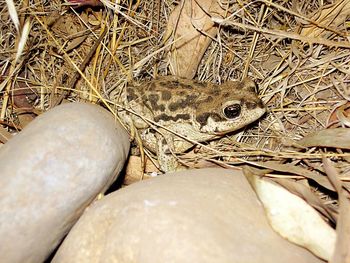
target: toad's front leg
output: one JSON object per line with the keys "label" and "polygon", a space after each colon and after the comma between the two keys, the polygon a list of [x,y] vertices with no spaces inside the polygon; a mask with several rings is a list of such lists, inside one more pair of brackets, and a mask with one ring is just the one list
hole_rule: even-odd
{"label": "toad's front leg", "polygon": [[174,137],[166,133],[161,134],[157,132],[156,138],[157,136],[157,156],[160,167],[161,172],[173,172],[178,170],[182,170],[182,166],[179,163],[175,155],[174,154]]}

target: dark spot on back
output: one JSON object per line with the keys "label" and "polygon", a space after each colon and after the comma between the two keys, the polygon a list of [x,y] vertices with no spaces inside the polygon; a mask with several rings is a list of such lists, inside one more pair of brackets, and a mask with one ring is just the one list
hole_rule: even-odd
{"label": "dark spot on back", "polygon": [[195,80],[192,82],[197,86],[203,88],[207,87],[208,84],[205,82],[203,82]]}
{"label": "dark spot on back", "polygon": [[126,91],[127,93],[127,100],[130,101],[137,99],[138,96],[136,95],[134,89],[130,87],[128,87]]}
{"label": "dark spot on back", "polygon": [[221,91],[219,87],[215,86],[210,90],[209,94],[210,92],[211,95],[218,96],[221,94]]}
{"label": "dark spot on back", "polygon": [[204,102],[208,103],[213,101],[213,97],[212,96],[208,96],[204,101]]}
{"label": "dark spot on back", "polygon": [[166,82],[162,81],[158,83],[163,86],[169,86],[167,85],[171,82]]}
{"label": "dark spot on back", "polygon": [[174,80],[172,81],[164,82],[160,82],[160,85],[170,88],[175,88],[179,86],[180,85],[179,81]]}
{"label": "dark spot on back", "polygon": [[144,105],[148,105],[148,101],[146,97],[144,97],[143,96],[142,101]]}
{"label": "dark spot on back", "polygon": [[152,108],[156,107],[158,105],[157,103],[159,99],[159,95],[157,94],[151,94],[148,96],[148,100],[150,101]]}
{"label": "dark spot on back", "polygon": [[174,116],[170,116],[166,114],[162,113],[161,115],[155,116],[154,121],[158,122],[159,121],[173,121],[175,122],[179,120],[188,120],[190,119],[190,115],[188,114],[178,114]]}
{"label": "dark spot on back", "polygon": [[167,101],[171,99],[172,95],[170,91],[166,90],[164,90],[161,92],[161,96],[162,100],[163,100]]}
{"label": "dark spot on back", "polygon": [[181,90],[179,91],[178,92],[177,90],[176,95],[181,96],[183,96],[187,93],[185,91]]}
{"label": "dark spot on back", "polygon": [[[159,100],[159,95],[157,94],[151,94],[148,96],[148,100],[150,103],[150,105],[153,110],[156,110],[165,111],[165,106],[162,104],[158,104]],[[147,105],[146,102],[145,104]]]}
{"label": "dark spot on back", "polygon": [[170,103],[168,107],[169,110],[171,111],[175,111],[181,108],[189,107],[194,108],[196,107],[195,103],[195,99],[198,97],[195,95],[187,95],[186,97],[175,102]]}
{"label": "dark spot on back", "polygon": [[193,86],[188,84],[182,84],[181,86],[186,89],[193,89]]}
{"label": "dark spot on back", "polygon": [[214,120],[217,121],[224,120],[226,120],[219,115],[219,114],[212,112],[207,112],[203,113],[197,116],[196,119],[201,126],[205,126],[207,123],[208,118],[210,117]]}
{"label": "dark spot on back", "polygon": [[155,83],[153,82],[151,82],[148,88],[150,89],[148,90],[153,90],[151,91],[156,90],[156,86],[157,87]]}

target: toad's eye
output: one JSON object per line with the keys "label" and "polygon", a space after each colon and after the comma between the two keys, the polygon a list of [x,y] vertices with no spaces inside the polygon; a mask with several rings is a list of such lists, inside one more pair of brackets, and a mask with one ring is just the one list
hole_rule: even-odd
{"label": "toad's eye", "polygon": [[224,116],[228,119],[233,119],[239,116],[241,111],[241,107],[240,104],[233,104],[226,106],[223,110]]}

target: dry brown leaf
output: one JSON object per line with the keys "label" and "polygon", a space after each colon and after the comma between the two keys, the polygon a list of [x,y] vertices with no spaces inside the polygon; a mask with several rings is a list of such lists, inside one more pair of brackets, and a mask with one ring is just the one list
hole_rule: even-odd
{"label": "dry brown leaf", "polygon": [[218,30],[214,23],[211,19],[210,15],[225,17],[226,11],[221,8],[217,0],[203,0],[199,1],[191,0],[182,0],[178,6],[173,11],[170,16],[165,36],[168,37],[172,34],[173,38],[169,41],[175,41],[170,50],[168,59],[170,63],[171,74],[191,79],[195,76],[198,66],[207,48],[211,42],[212,38],[216,36]]}
{"label": "dry brown leaf", "polygon": [[85,35],[78,37],[72,40],[72,41],[68,46],[67,44],[66,51],[67,52],[68,52],[73,49],[74,49],[80,45],[87,39],[88,35]]}
{"label": "dry brown leaf", "polygon": [[317,146],[326,147],[331,147],[345,149],[350,149],[350,129],[346,128],[337,128],[333,129],[327,129],[318,131],[307,136],[302,139],[298,142],[301,145],[307,147],[313,147]]}
{"label": "dry brown leaf", "polygon": [[324,168],[330,180],[336,189],[338,193],[339,203],[339,217],[336,229],[337,235],[336,246],[332,257],[330,261],[332,263],[350,263],[350,206],[349,193],[343,188],[342,183],[339,178],[338,173],[331,163],[331,161],[324,157],[323,159]]}
{"label": "dry brown leaf", "polygon": [[77,7],[88,6],[103,6],[103,4],[98,0],[68,0],[68,2],[72,5]]}
{"label": "dry brown leaf", "polygon": [[329,117],[327,123],[327,127],[329,128],[346,127],[350,127],[350,102],[346,101],[347,102],[343,102],[336,105]]}
{"label": "dry brown leaf", "polygon": [[[333,4],[325,7],[315,14],[313,18],[312,18],[315,22],[323,27],[327,27],[336,28],[345,22],[347,17],[350,15],[350,1],[344,0],[339,0]],[[326,29],[318,27],[315,25],[310,25],[310,26],[303,28],[300,34],[305,36],[316,37],[328,38],[333,32],[325,30]]]}
{"label": "dry brown leaf", "polygon": [[269,169],[276,170],[274,171],[286,172],[286,173],[299,175],[309,179],[313,180],[323,187],[328,189],[334,191],[334,188],[330,183],[327,177],[323,176],[320,176],[320,175],[316,173],[303,168],[302,167],[289,164],[283,164],[276,162],[270,161],[272,162],[254,162],[255,165]]}
{"label": "dry brown leaf", "polygon": [[25,112],[18,114],[17,115],[20,126],[21,130],[22,129],[35,119],[36,115],[32,112],[28,111],[30,112]]}

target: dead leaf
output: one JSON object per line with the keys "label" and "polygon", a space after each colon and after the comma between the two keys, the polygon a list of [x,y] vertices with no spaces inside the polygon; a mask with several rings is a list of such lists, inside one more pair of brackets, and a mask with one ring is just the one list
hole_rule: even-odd
{"label": "dead leaf", "polygon": [[[324,7],[316,13],[312,19],[316,24],[311,24],[307,27],[303,28],[300,34],[304,36],[328,38],[333,33],[334,29],[336,29],[346,21],[346,19],[350,14],[350,2],[345,0],[339,0],[334,3],[330,5],[326,6],[321,6]],[[332,30],[326,30],[326,28],[330,28]]]}
{"label": "dead leaf", "polygon": [[327,127],[331,127],[337,125],[339,128],[339,122],[342,126],[343,127],[350,127],[350,102],[346,102],[346,103],[336,107],[332,112],[328,119],[327,123]]}
{"label": "dead leaf", "polygon": [[317,173],[308,170],[301,167],[302,166],[297,166],[290,164],[283,164],[270,161],[272,162],[254,162],[255,165],[276,171],[284,172],[290,174],[294,174],[302,176],[302,177],[310,179],[316,182],[323,187],[333,191],[335,190],[331,183],[329,182],[328,178]]}
{"label": "dead leaf", "polygon": [[299,141],[299,144],[306,147],[316,147],[314,146],[323,147],[330,147],[344,149],[350,149],[350,129],[344,128],[337,128],[333,129],[327,129],[319,131],[316,132],[305,137]]}
{"label": "dead leaf", "polygon": [[273,229],[283,237],[289,241],[304,247],[322,259],[329,260],[333,253],[336,237],[335,231],[322,219],[318,213],[301,198],[291,193],[282,187],[270,180],[255,175],[249,168],[245,168],[243,171],[248,180],[264,207],[268,219]]}
{"label": "dead leaf", "polygon": [[17,114],[18,119],[20,126],[21,130],[22,129],[26,126],[32,121],[35,119],[36,115],[31,112],[22,112],[24,113]]}
{"label": "dead leaf", "polygon": [[75,7],[90,6],[103,6],[103,4],[98,0],[68,0],[69,3]]}
{"label": "dead leaf", "polygon": [[79,37],[78,37],[72,40],[72,41],[68,46],[67,44],[66,51],[67,52],[68,52],[72,50],[73,49],[74,49],[79,46],[87,39],[88,35],[84,35]]}
{"label": "dead leaf", "polygon": [[[282,178],[273,178],[273,181],[277,182],[280,185],[292,193],[298,196],[304,200],[323,215],[328,218],[331,222],[336,223],[338,215],[338,212],[333,209],[325,204],[310,188],[307,184],[301,182],[301,180],[296,181]],[[305,181],[307,180],[302,180]]]}
{"label": "dead leaf", "polygon": [[174,37],[168,41],[175,41],[170,50],[168,59],[170,63],[171,74],[190,79],[191,79],[195,76],[198,66],[207,48],[211,42],[213,37],[217,34],[218,30],[211,18],[213,14],[218,17],[225,17],[228,13],[223,9],[222,9],[217,0],[203,0],[199,1],[191,0],[183,0],[178,4],[169,17],[168,23],[165,35],[167,37],[171,36]]}
{"label": "dead leaf", "polygon": [[330,180],[336,189],[338,193],[339,203],[339,217],[336,229],[337,237],[335,249],[332,257],[330,263],[350,263],[350,205],[349,194],[344,188],[338,174],[337,170],[332,166],[331,161],[324,157],[323,159],[324,168]]}

